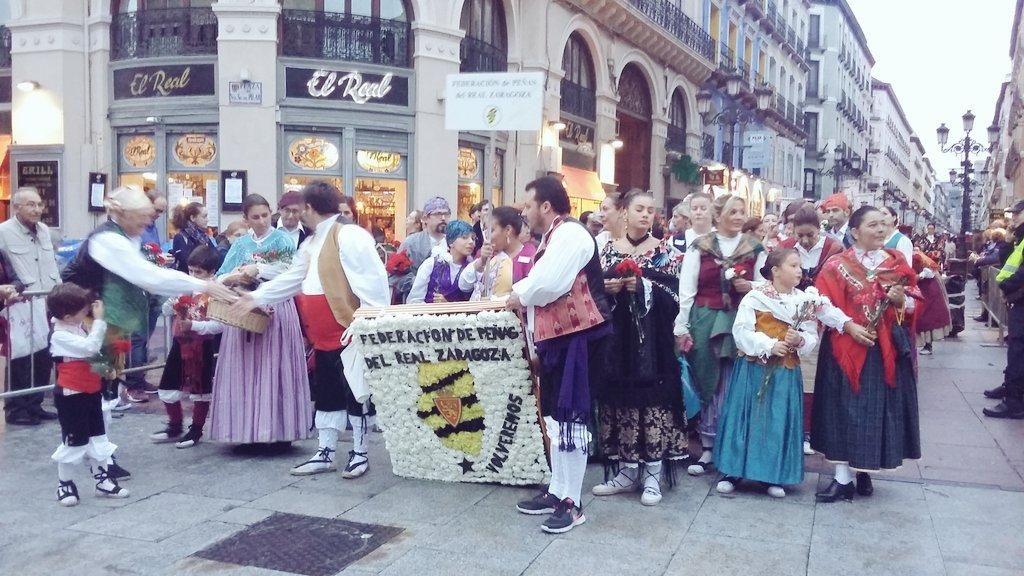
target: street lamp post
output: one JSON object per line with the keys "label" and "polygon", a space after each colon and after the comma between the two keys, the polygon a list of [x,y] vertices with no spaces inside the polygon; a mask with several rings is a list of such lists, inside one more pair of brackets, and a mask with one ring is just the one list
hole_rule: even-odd
{"label": "street lamp post", "polygon": [[989,149],[997,143],[999,135],[999,127],[994,125],[988,128],[988,134],[989,146],[984,146],[975,138],[970,137],[974,125],[975,115],[969,110],[962,116],[963,128],[965,134],[963,138],[947,146],[950,130],[943,122],[937,130],[937,138],[942,152],[947,153],[952,152],[962,156],[961,164],[962,170],[959,174],[954,170],[950,171],[951,182],[956,183],[957,178],[959,178],[963,193],[961,212],[961,241],[958,247],[960,258],[967,258],[967,236],[971,230],[971,190],[974,183],[971,179],[971,175],[974,171],[970,158],[971,153],[978,154]]}
{"label": "street lamp post", "polygon": [[[765,84],[754,89],[756,109],[750,109],[731,102],[715,115],[711,116],[712,93],[708,90],[702,90],[696,95],[698,111],[705,125],[712,124],[726,127],[732,139],[736,127],[739,126],[739,138],[738,167],[742,169],[743,165],[743,137],[745,128],[748,123],[759,120],[760,113],[768,109],[773,91]],[[737,72],[726,78],[726,93],[731,97],[735,98],[739,93],[742,79]],[[732,158],[722,158],[722,162],[732,167]]]}

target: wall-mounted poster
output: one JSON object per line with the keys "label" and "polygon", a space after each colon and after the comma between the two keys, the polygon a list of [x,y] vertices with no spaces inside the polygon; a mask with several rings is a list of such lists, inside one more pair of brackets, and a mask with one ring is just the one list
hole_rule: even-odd
{"label": "wall-mounted poster", "polygon": [[103,173],[89,172],[89,203],[88,210],[91,212],[100,212],[105,211],[104,201],[106,192],[107,179],[107,175]]}
{"label": "wall-mounted poster", "polygon": [[243,170],[222,170],[221,173],[222,207],[222,211],[241,211],[242,203],[247,193],[247,172]]}

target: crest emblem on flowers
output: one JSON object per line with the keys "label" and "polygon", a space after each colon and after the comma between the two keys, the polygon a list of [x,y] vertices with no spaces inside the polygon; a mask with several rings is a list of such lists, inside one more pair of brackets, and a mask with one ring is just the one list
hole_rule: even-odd
{"label": "crest emblem on flowers", "polygon": [[422,392],[417,401],[417,415],[432,430],[444,446],[475,457],[481,453],[484,410],[476,396],[475,383],[465,360],[419,364],[418,369],[418,383]]}

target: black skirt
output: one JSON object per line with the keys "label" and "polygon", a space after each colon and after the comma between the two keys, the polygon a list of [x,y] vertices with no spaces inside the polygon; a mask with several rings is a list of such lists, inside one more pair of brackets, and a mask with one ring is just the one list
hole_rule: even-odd
{"label": "black skirt", "polygon": [[71,447],[87,446],[91,437],[105,435],[105,426],[102,411],[102,396],[100,392],[90,393],[66,394],[63,389],[58,386],[54,392],[54,403],[57,411],[62,437],[64,444]]}
{"label": "black skirt", "polygon": [[851,467],[861,470],[894,469],[900,467],[905,459],[918,459],[921,455],[917,390],[907,334],[903,327],[895,326],[893,338],[897,345],[896,386],[891,388],[884,383],[884,367],[880,348],[876,345],[870,348],[861,374],[859,392],[854,394],[849,380],[836,361],[832,361],[831,331],[823,337],[817,369],[813,402],[811,433],[811,446],[830,461],[848,463]]}
{"label": "black skirt", "polygon": [[[200,385],[200,390],[193,390],[187,391],[193,394],[211,394],[213,390],[213,383],[216,365],[216,354],[220,345],[220,335],[203,341],[202,368],[202,373]],[[158,389],[172,391],[182,390],[182,363],[180,345],[176,337],[167,358]]]}

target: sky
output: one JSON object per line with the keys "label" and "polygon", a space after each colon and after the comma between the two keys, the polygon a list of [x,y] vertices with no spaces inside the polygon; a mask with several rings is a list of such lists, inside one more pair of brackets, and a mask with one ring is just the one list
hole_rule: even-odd
{"label": "sky", "polygon": [[876,61],[872,74],[876,78],[891,84],[914,131],[919,135],[939,179],[947,180],[949,170],[958,164],[953,154],[942,154],[937,143],[935,130],[943,121],[950,129],[950,143],[964,136],[961,117],[969,108],[977,117],[972,135],[987,145],[986,129],[992,122],[1000,87],[1010,71],[1009,47],[1015,0],[848,0],[867,38],[868,46]]}

